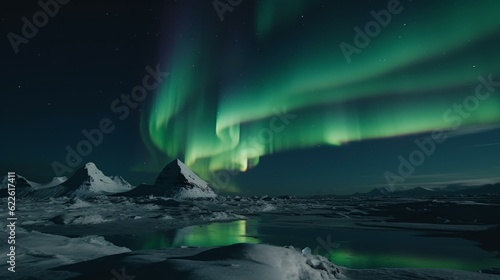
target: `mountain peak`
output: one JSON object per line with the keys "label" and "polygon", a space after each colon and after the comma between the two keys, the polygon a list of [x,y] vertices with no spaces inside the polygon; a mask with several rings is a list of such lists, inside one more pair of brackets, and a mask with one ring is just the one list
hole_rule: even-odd
{"label": "mountain peak", "polygon": [[87,162],[84,166],[77,170],[65,184],[67,188],[67,195],[86,196],[100,195],[102,194],[119,193],[129,191],[133,187],[120,176],[115,176],[107,177],[102,171],[97,168],[96,164],[92,162]]}
{"label": "mountain peak", "polygon": [[166,165],[166,166],[173,165],[182,166],[186,166],[185,163],[180,160],[180,159],[177,158],[173,160]]}
{"label": "mountain peak", "polygon": [[89,162],[85,164],[82,168],[82,169],[86,169],[88,173],[102,173],[97,167],[95,163],[91,162]]}
{"label": "mountain peak", "polygon": [[166,165],[157,178],[154,185],[165,190],[167,194],[175,198],[184,198],[215,197],[217,196],[214,191],[210,188],[209,184],[200,178],[192,171],[179,159],[175,159]]}

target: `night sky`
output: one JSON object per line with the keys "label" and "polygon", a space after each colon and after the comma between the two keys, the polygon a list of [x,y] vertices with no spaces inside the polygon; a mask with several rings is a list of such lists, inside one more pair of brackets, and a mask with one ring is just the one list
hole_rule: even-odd
{"label": "night sky", "polygon": [[[120,175],[133,184],[152,183],[163,166],[174,158],[180,158],[194,171],[223,192],[250,194],[343,194],[383,187],[443,186],[453,184],[479,184],[500,181],[500,2],[495,0],[395,1],[259,0],[226,0],[96,1],[60,0],[61,5],[36,32],[23,34],[23,16],[32,23],[34,14],[42,10],[37,1],[3,2],[1,15],[2,91],[0,172],[15,171],[33,181],[44,182],[55,176],[70,176],[75,169],[92,160],[107,175]],[[66,161],[68,149],[78,152],[78,147],[87,154]],[[399,170],[402,160],[415,169],[403,175]],[[90,146],[78,143],[89,140],[83,130],[96,137]]]}

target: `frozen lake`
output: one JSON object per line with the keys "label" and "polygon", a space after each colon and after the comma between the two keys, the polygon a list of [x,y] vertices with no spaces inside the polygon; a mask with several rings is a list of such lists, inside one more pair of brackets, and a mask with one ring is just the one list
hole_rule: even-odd
{"label": "frozen lake", "polygon": [[122,246],[134,250],[174,248],[183,246],[192,247],[211,247],[224,246],[240,243],[258,243],[285,246],[290,245],[301,249],[306,247],[328,258],[334,263],[346,267],[359,269],[366,268],[444,268],[475,271],[490,267],[500,267],[500,259],[496,257],[497,253],[487,252],[479,248],[476,242],[458,238],[427,236],[421,231],[398,229],[393,230],[357,227],[349,227],[345,224],[339,228],[334,224],[294,223],[290,221],[288,216],[280,217],[276,215],[266,214],[261,217],[229,222],[217,222],[203,225],[189,226],[179,230],[158,231],[135,235],[118,235],[104,236],[107,240],[118,246]]}
{"label": "frozen lake", "polygon": [[[109,255],[133,251],[194,247],[195,251],[241,243],[274,245],[279,247],[292,246],[300,250],[309,247],[312,253],[324,256],[338,266],[355,269],[402,268],[432,268],[474,271],[500,267],[498,236],[499,217],[491,214],[500,211],[497,197],[454,198],[365,198],[290,198],[254,197],[249,198],[227,197],[206,200],[178,201],[162,197],[149,196],[136,198],[114,197],[97,197],[84,200],[63,197],[41,201],[23,200],[18,203],[20,217],[18,227],[19,266],[33,273],[64,265],[73,264]],[[5,220],[5,214],[0,214],[0,219]]]}

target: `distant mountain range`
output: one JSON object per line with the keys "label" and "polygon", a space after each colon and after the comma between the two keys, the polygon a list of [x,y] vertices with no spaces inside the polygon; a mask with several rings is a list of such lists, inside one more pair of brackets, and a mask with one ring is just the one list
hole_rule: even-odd
{"label": "distant mountain range", "polygon": [[[134,187],[119,176],[106,176],[98,169],[94,163],[88,163],[73,173],[69,179],[65,177],[54,177],[49,183],[43,184],[36,183],[28,180],[24,177],[16,174],[15,187],[16,185],[16,197],[21,198],[25,197],[44,198],[65,196],[72,197],[89,197],[93,196],[114,194],[131,190]],[[7,187],[7,176],[2,181],[2,188]],[[6,197],[6,192],[1,192],[0,197]]]}
{"label": "distant mountain range", "polygon": [[490,184],[478,186],[462,186],[452,185],[442,188],[432,188],[418,187],[402,190],[390,190],[386,188],[375,188],[368,192],[364,193],[356,193],[349,196],[362,197],[386,197],[390,196],[395,197],[413,197],[436,196],[441,196],[450,195],[454,196],[467,195],[485,195],[489,194],[494,195],[500,195],[500,183],[495,184]]}
{"label": "distant mountain range", "polygon": [[[202,180],[183,163],[177,159],[167,164],[159,175],[154,185],[150,185],[142,184],[137,187],[133,186],[120,176],[106,176],[97,167],[94,163],[88,163],[76,171],[69,179],[65,177],[55,177],[49,183],[43,184],[36,183],[28,180],[24,176],[16,175],[15,179],[16,193],[16,198],[45,198],[66,196],[82,198],[103,195],[137,196],[150,195],[156,195],[170,197],[176,199],[212,198],[217,196],[208,183]],[[6,189],[8,183],[6,175],[1,182],[0,189]],[[7,192],[2,190],[0,197],[7,197]]]}
{"label": "distant mountain range", "polygon": [[[50,182],[43,184],[33,182],[20,175],[16,175],[16,198],[22,198],[26,197],[39,199],[64,196],[82,198],[103,195],[123,196],[132,197],[152,195],[179,199],[214,198],[218,196],[206,181],[200,178],[181,161],[177,159],[169,163],[159,174],[153,185],[141,184],[136,187],[133,186],[120,176],[105,176],[94,163],[87,163],[75,172],[69,179],[65,177],[54,177]],[[442,188],[432,188],[418,187],[401,190],[392,190],[382,187],[373,189],[365,193],[356,193],[348,196],[355,197],[418,197],[447,196],[492,195],[500,195],[500,183],[477,186],[452,185]],[[7,187],[7,176],[5,176],[0,184],[0,197],[7,197],[7,191],[1,191]]]}

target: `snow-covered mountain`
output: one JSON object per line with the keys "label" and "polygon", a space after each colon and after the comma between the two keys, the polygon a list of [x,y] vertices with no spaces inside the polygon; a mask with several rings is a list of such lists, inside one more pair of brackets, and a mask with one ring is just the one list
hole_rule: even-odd
{"label": "snow-covered mountain", "polygon": [[392,191],[386,188],[375,188],[368,192],[364,193],[356,193],[350,196],[369,197],[385,197],[389,196],[398,197],[418,197],[452,195],[473,195],[496,194],[500,194],[500,183],[495,184],[491,184],[479,186],[454,186],[442,188],[437,188],[417,187],[400,189]]}
{"label": "snow-covered mountain", "polygon": [[118,175],[109,177],[103,174],[103,172],[98,169],[94,163],[90,162],[76,171],[71,178],[64,183],[65,191],[63,195],[81,197],[86,197],[100,195],[106,195],[120,193],[130,191],[134,187]]}
{"label": "snow-covered mountain", "polygon": [[209,185],[209,184],[200,178],[181,161],[176,159],[165,166],[155,181],[154,185],[149,185],[143,184],[131,191],[123,194],[125,196],[136,196],[153,195],[170,197],[176,199],[214,198],[218,196]]}
{"label": "snow-covered mountain", "polygon": [[36,190],[40,190],[54,187],[62,184],[68,180],[68,178],[64,176],[62,177],[53,177],[53,178],[50,182],[43,184],[38,183],[31,181],[30,181],[25,178],[27,182],[32,188]]}
{"label": "snow-covered mountain", "polygon": [[421,187],[407,188],[402,188],[394,190],[391,190],[387,188],[381,187],[379,188],[375,188],[370,191],[366,193],[357,193],[353,195],[356,196],[376,197],[391,196],[406,196],[408,197],[427,196],[439,194],[441,193],[428,188]]}
{"label": "snow-covered mountain", "polygon": [[[69,179],[65,177],[55,177],[49,182],[45,184],[36,183],[28,180],[21,176],[16,176],[16,192],[18,197],[32,197],[41,198],[67,196],[72,197],[79,197],[83,198],[101,195],[117,195],[134,196],[153,195],[169,197],[177,199],[213,198],[217,196],[209,184],[199,177],[182,162],[176,159],[165,166],[157,178],[154,185],[149,185],[143,184],[134,189],[134,187],[120,176],[106,176],[102,171],[98,169],[94,163],[90,162],[76,171]],[[7,188],[7,176],[2,181],[2,188]]]}
{"label": "snow-covered mountain", "polygon": [[429,196],[437,194],[439,194],[439,192],[428,188],[422,187],[416,187],[411,189],[399,192],[397,194],[405,196],[413,197],[414,196]]}
{"label": "snow-covered mountain", "polygon": [[[31,187],[31,184],[29,183],[33,183],[27,180],[27,179],[20,175],[16,174],[14,180],[15,178],[14,185],[19,189],[27,188]],[[9,181],[8,180],[8,176],[4,176],[0,184],[0,189],[7,188],[8,186]]]}
{"label": "snow-covered mountain", "polygon": [[[32,198],[41,198],[54,197],[58,196],[64,192],[64,188],[60,185],[68,179],[65,177],[55,177],[49,182],[45,184],[42,184],[31,181],[20,175],[16,174],[15,181],[14,186],[15,184],[16,197],[19,198],[29,197]],[[2,181],[0,188],[7,188],[7,175]],[[7,197],[7,192],[1,192],[0,197]]]}
{"label": "snow-covered mountain", "polygon": [[156,187],[168,190],[170,196],[176,199],[205,198],[217,197],[214,191],[210,188],[209,184],[200,178],[181,161],[177,159],[164,166],[165,167],[160,173],[155,182]]}
{"label": "snow-covered mountain", "polygon": [[[16,188],[30,188],[34,190],[39,190],[43,189],[50,188],[60,185],[66,181],[67,181],[67,177],[53,177],[53,179],[49,182],[44,184],[38,183],[31,181],[24,177],[20,175],[16,174],[15,181]],[[3,188],[7,188],[8,181],[8,177],[6,175],[2,180],[0,184],[0,189]]]}
{"label": "snow-covered mountain", "polygon": [[383,187],[379,187],[381,188],[376,188],[366,194],[368,196],[382,196],[387,195],[393,192],[387,188]]}
{"label": "snow-covered mountain", "polygon": [[378,187],[380,188],[375,188],[368,192],[361,193],[357,192],[349,196],[369,197],[375,197],[388,196],[395,192],[385,187]]}

